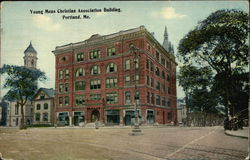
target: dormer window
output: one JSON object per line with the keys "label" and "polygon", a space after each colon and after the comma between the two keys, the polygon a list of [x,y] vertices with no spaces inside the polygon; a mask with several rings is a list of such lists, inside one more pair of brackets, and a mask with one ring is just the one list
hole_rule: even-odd
{"label": "dormer window", "polygon": [[41,94],[40,97],[41,101],[43,99],[45,99],[45,94]]}

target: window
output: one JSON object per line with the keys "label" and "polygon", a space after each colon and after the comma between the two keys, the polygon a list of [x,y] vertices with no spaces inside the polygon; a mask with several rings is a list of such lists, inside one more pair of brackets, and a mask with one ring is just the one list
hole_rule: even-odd
{"label": "window", "polygon": [[118,102],[118,97],[117,93],[107,93],[106,96],[106,103],[109,104],[114,104]]}
{"label": "window", "polygon": [[150,84],[149,76],[146,76],[146,81],[147,85],[151,85]]}
{"label": "window", "polygon": [[159,52],[156,52],[156,59],[159,63],[159,59],[160,57]]}
{"label": "window", "polygon": [[134,59],[135,69],[138,69],[139,67],[139,59],[137,58]]}
{"label": "window", "polygon": [[155,75],[156,74],[158,76],[160,76],[160,72],[158,67],[156,67]]}
{"label": "window", "polygon": [[101,98],[101,94],[90,94],[90,100],[100,100]]}
{"label": "window", "polygon": [[117,71],[117,67],[115,63],[109,63],[107,67],[107,68],[106,72],[109,73],[116,72]]}
{"label": "window", "polygon": [[150,92],[147,92],[147,103],[150,103]]}
{"label": "window", "polygon": [[63,97],[59,97],[59,106],[62,106],[63,99],[61,98]]}
{"label": "window", "polygon": [[151,87],[154,87],[154,79],[155,78],[151,77]]}
{"label": "window", "polygon": [[165,65],[165,58],[161,58],[161,63],[164,67]]}
{"label": "window", "polygon": [[136,91],[134,97],[135,103],[137,103],[138,104],[140,97],[139,91]]}
{"label": "window", "polygon": [[48,122],[48,113],[43,113],[43,120],[44,122]]}
{"label": "window", "polygon": [[45,94],[41,94],[40,97],[41,101],[43,99],[45,99]]}
{"label": "window", "polygon": [[65,83],[65,86],[64,91],[67,92],[69,91],[69,83]]}
{"label": "window", "polygon": [[130,86],[130,76],[128,74],[125,78],[125,84],[126,86]]}
{"label": "window", "polygon": [[165,73],[166,72],[162,71],[162,79],[165,79]]}
{"label": "window", "polygon": [[62,106],[63,104],[63,97],[59,97],[59,106]]}
{"label": "window", "polygon": [[107,78],[106,81],[106,88],[112,88],[117,87],[117,78]]}
{"label": "window", "polygon": [[59,79],[63,79],[63,70],[60,70],[59,73]]}
{"label": "window", "polygon": [[98,79],[94,79],[96,80],[90,80],[90,89],[100,89],[101,87],[101,81]]}
{"label": "window", "polygon": [[36,113],[35,116],[36,121],[40,121],[40,113]]}
{"label": "window", "polygon": [[170,77],[168,73],[167,75],[167,81],[169,82],[170,81]]}
{"label": "window", "polygon": [[156,105],[160,105],[160,96],[158,95],[156,95]]}
{"label": "window", "polygon": [[101,51],[99,50],[94,50],[89,53],[89,58],[92,59],[97,59],[101,58]]}
{"label": "window", "polygon": [[76,81],[75,84],[75,91],[84,90],[85,90],[85,81]]}
{"label": "window", "polygon": [[66,79],[69,78],[70,74],[69,75],[69,70],[67,68],[65,71],[65,77]]}
{"label": "window", "polygon": [[67,105],[69,105],[69,97],[67,96],[65,96],[64,100],[64,104]]}
{"label": "window", "polygon": [[170,112],[168,112],[168,120],[172,120],[172,113]]}
{"label": "window", "polygon": [[100,67],[98,65],[94,65],[91,69],[91,75],[95,75],[100,74]]}
{"label": "window", "polygon": [[149,69],[149,59],[146,59],[146,68]]}
{"label": "window", "polygon": [[130,59],[127,59],[125,62],[125,70],[129,70],[130,68]]}
{"label": "window", "polygon": [[125,102],[126,104],[130,104],[131,102],[131,96],[130,91],[126,91],[125,94]]}
{"label": "window", "polygon": [[162,106],[166,106],[166,101],[165,97],[162,97]]}
{"label": "window", "polygon": [[116,47],[111,47],[113,48],[108,48],[107,51],[107,56],[114,56],[116,51],[115,48]]}
{"label": "window", "polygon": [[139,82],[139,75],[137,74],[135,74],[134,80],[135,84],[138,84]]}
{"label": "window", "polygon": [[83,54],[84,55],[83,53],[77,53],[76,56],[76,61],[79,62],[84,60]]}
{"label": "window", "polygon": [[150,71],[154,72],[152,71],[154,71],[154,66],[152,61],[150,61]]}
{"label": "window", "polygon": [[59,93],[62,93],[63,91],[63,84],[59,84]]}
{"label": "window", "polygon": [[166,87],[167,93],[170,94],[170,88],[168,87]]}
{"label": "window", "polygon": [[154,104],[154,93],[152,93],[151,96],[151,103]]}
{"label": "window", "polygon": [[48,103],[44,103],[44,110],[47,110],[48,108]]}
{"label": "window", "polygon": [[36,110],[40,110],[41,109],[41,105],[39,104],[37,104],[36,109]]}
{"label": "window", "polygon": [[84,72],[83,68],[77,68],[75,74],[76,77],[79,77],[84,76]]}
{"label": "window", "polygon": [[15,104],[15,115],[18,115],[19,113],[19,105],[17,104]]}
{"label": "window", "polygon": [[171,107],[171,103],[169,98],[167,98],[167,106],[170,107]]}
{"label": "window", "polygon": [[85,97],[82,95],[76,95],[75,98],[75,103],[78,107],[78,105],[83,105],[85,101]]}
{"label": "window", "polygon": [[161,82],[157,81],[156,88],[158,90],[160,90],[160,83]]}
{"label": "window", "polygon": [[166,92],[166,88],[164,82],[162,85],[162,92]]}

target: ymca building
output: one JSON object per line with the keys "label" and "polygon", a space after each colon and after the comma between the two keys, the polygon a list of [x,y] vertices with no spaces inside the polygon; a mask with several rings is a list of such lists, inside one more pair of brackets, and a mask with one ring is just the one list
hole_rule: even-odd
{"label": "ymca building", "polygon": [[176,64],[173,47],[169,41],[166,27],[165,29],[163,46],[154,37],[144,26],[140,27],[102,36],[98,34],[92,35],[89,39],[80,42],[67,44],[62,46],[57,46],[53,52],[55,56],[56,65],[55,98],[55,123],[63,123],[64,125],[77,126],[82,122],[89,123],[98,121],[108,125],[132,125],[135,120],[135,110],[139,115],[139,120],[141,124],[165,124],[177,121],[176,98]]}

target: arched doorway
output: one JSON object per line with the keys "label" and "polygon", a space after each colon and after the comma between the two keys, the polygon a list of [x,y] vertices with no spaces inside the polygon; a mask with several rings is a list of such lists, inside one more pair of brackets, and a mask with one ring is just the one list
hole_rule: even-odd
{"label": "arched doorway", "polygon": [[99,111],[96,109],[92,111],[91,114],[91,122],[99,121],[100,115]]}

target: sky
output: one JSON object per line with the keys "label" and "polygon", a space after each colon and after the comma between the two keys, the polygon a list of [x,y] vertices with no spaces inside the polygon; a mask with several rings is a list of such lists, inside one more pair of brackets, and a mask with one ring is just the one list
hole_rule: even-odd
{"label": "sky", "polygon": [[[52,51],[58,46],[83,41],[87,39],[94,34],[106,35],[125,30],[138,27],[144,25],[149,32],[153,32],[156,39],[162,44],[165,25],[167,28],[169,39],[174,46],[176,55],[178,43],[190,30],[194,29],[198,22],[204,19],[212,13],[220,9],[239,9],[249,12],[248,1],[160,1],[76,1],[72,2],[68,1],[45,2],[31,1],[27,2],[23,1],[1,2],[1,65],[5,64],[18,65],[24,65],[23,61],[24,51],[31,42],[38,54],[38,61],[37,68],[45,72],[48,79],[43,83],[39,83],[39,87],[55,88],[55,57]],[[75,16],[77,15],[87,15],[89,19],[63,19],[63,16]],[[102,9],[102,12],[82,13],[77,12],[79,8],[83,10],[90,9],[96,9]],[[177,98],[185,97],[181,87],[177,85]],[[103,12],[104,8],[113,8],[120,9],[122,12]],[[76,13],[58,13],[58,10],[70,10],[76,10]],[[0,98],[5,94],[7,90],[1,88],[1,93]],[[55,11],[57,13],[45,13],[46,9]],[[181,64],[176,57],[176,60],[181,67]],[[2,77],[2,84],[4,81],[4,77]]]}

